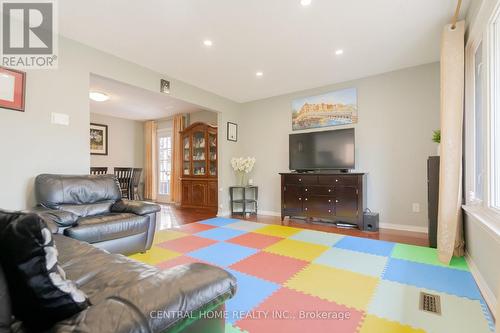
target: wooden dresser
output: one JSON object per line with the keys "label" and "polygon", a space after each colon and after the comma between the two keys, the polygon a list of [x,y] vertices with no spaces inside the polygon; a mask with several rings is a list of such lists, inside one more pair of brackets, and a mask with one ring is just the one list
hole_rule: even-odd
{"label": "wooden dresser", "polygon": [[183,167],[181,180],[182,186],[181,206],[192,208],[205,208],[217,210],[218,200],[218,195],[217,144],[217,128],[204,123],[197,122],[191,125],[181,132],[183,147]]}
{"label": "wooden dresser", "polygon": [[363,227],[363,212],[366,206],[366,174],[362,173],[322,173],[280,173],[281,177],[281,217],[282,222],[286,216],[306,217],[310,219],[318,219],[330,222],[342,222],[356,224],[361,230]]}

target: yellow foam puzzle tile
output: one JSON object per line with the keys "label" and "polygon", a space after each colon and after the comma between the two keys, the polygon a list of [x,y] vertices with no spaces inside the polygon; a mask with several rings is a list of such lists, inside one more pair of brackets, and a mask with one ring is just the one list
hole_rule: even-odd
{"label": "yellow foam puzzle tile", "polygon": [[311,243],[288,239],[284,239],[264,249],[264,251],[276,254],[290,257],[298,259],[307,261],[311,261],[317,258],[323,253],[329,249],[329,246],[320,245]]}
{"label": "yellow foam puzzle tile", "polygon": [[364,311],[371,299],[379,280],[377,278],[335,268],[317,264],[310,264],[287,282],[285,286],[295,290],[353,308]]}
{"label": "yellow foam puzzle tile", "polygon": [[279,237],[286,238],[295,234],[301,231],[302,229],[297,228],[278,225],[269,225],[262,228],[254,230],[253,232],[267,235]]}
{"label": "yellow foam puzzle tile", "polygon": [[181,255],[180,253],[159,247],[154,246],[145,253],[138,253],[130,256],[130,258],[150,265],[155,265],[160,263],[177,257]]}
{"label": "yellow foam puzzle tile", "polygon": [[172,230],[162,230],[164,231],[159,231],[155,232],[153,244],[158,244],[171,240],[176,239],[187,236],[190,234]]}
{"label": "yellow foam puzzle tile", "polygon": [[426,333],[426,331],[419,329],[413,328],[407,325],[403,325],[397,322],[391,321],[386,320],[373,315],[367,315],[361,326],[359,333]]}

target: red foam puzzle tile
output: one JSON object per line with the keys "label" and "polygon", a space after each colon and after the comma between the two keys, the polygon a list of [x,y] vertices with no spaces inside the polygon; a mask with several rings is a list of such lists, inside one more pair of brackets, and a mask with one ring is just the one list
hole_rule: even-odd
{"label": "red foam puzzle tile", "polygon": [[233,238],[227,241],[228,242],[252,248],[258,249],[262,249],[267,247],[283,239],[283,238],[250,232]]}
{"label": "red foam puzzle tile", "polygon": [[259,252],[232,265],[231,268],[250,275],[281,284],[285,282],[309,264],[309,262],[293,258],[287,257],[265,252]]}
{"label": "red foam puzzle tile", "polygon": [[171,240],[158,244],[157,246],[178,252],[185,253],[193,251],[213,244],[218,241],[192,235],[180,238]]}
{"label": "red foam puzzle tile", "polygon": [[188,223],[190,224],[186,224],[174,229],[174,230],[192,234],[215,228],[217,228],[215,226],[199,223]]}
{"label": "red foam puzzle tile", "polygon": [[282,288],[265,300],[261,305],[256,308],[252,309],[251,313],[244,318],[236,322],[236,326],[248,332],[271,333],[279,332],[296,333],[311,332],[320,333],[324,332],[347,333],[354,333],[363,317],[363,313],[359,311],[331,302],[297,292],[287,288]]}

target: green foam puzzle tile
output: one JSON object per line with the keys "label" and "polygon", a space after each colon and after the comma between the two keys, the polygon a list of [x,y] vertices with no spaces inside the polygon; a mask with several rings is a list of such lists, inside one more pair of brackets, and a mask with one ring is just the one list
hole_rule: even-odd
{"label": "green foam puzzle tile", "polygon": [[464,257],[453,257],[449,265],[444,264],[439,261],[437,254],[437,250],[433,248],[424,247],[404,244],[396,244],[391,255],[392,258],[400,259],[422,263],[467,271],[470,271]]}

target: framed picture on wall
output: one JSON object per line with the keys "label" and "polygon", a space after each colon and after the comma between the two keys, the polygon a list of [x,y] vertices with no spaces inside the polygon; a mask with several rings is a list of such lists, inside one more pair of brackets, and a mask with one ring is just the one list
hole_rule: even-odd
{"label": "framed picture on wall", "polygon": [[238,131],[238,126],[236,123],[228,122],[227,125],[227,140],[237,142],[237,138],[238,134],[237,129]]}
{"label": "framed picture on wall", "polygon": [[91,155],[108,155],[108,127],[107,125],[91,123],[90,126],[90,149]]}
{"label": "framed picture on wall", "polygon": [[25,87],[26,73],[24,72],[6,68],[4,67],[0,67],[0,108],[9,109],[24,112],[25,110]]}

